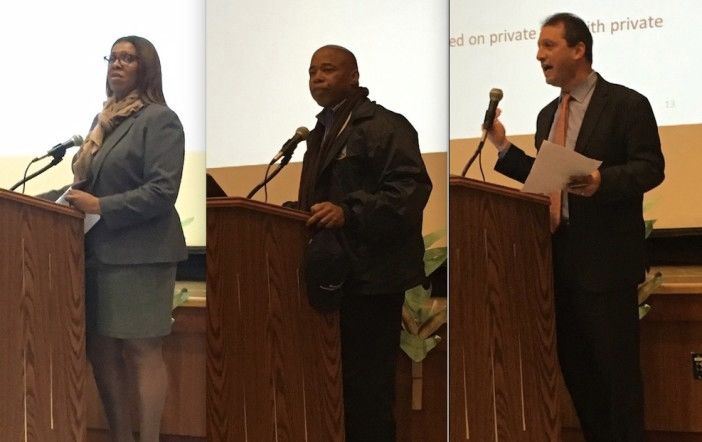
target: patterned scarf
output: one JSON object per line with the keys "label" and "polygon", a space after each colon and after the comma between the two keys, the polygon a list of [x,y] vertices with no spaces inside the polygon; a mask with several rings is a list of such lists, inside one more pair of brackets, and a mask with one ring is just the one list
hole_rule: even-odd
{"label": "patterned scarf", "polygon": [[128,117],[144,107],[144,103],[141,98],[139,92],[135,90],[121,100],[117,101],[114,96],[110,97],[104,104],[103,109],[97,118],[97,123],[87,136],[79,151],[74,158],[73,166],[74,182],[78,182],[87,178],[92,160],[100,149],[105,138],[123,121]]}

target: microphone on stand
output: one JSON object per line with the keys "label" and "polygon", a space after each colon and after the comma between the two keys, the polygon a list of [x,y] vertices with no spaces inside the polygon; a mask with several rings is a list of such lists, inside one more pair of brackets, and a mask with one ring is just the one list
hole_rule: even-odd
{"label": "microphone on stand", "polygon": [[[79,135],[75,135],[66,141],[58,144],[49,149],[47,153],[41,157],[37,157],[30,161],[26,168],[22,179],[10,188],[11,192],[21,185],[41,174],[47,170],[61,162],[67,149],[74,146],[79,146],[83,144],[83,137]],[[36,162],[50,156],[54,158],[50,163],[31,175],[27,176],[28,171],[31,165]],[[24,185],[21,192],[24,193]]]}
{"label": "microphone on stand", "polygon": [[309,134],[309,130],[305,127],[297,128],[293,137],[286,141],[280,150],[273,158],[270,163],[272,165],[280,159],[286,156],[291,156],[299,143],[307,138]]}
{"label": "microphone on stand", "polygon": [[[488,109],[486,110],[483,125],[483,132],[478,146],[475,152],[466,165],[463,170],[461,176],[465,176],[468,170],[478,156],[481,152],[487,137],[487,133],[492,126],[497,112],[497,108],[498,104],[503,97],[502,89],[494,88],[490,90],[489,96],[490,98]],[[482,165],[481,167],[481,173],[482,171]]]}
{"label": "microphone on stand", "polygon": [[[262,188],[269,182],[288,164],[297,145],[308,137],[310,131],[305,127],[299,127],[291,138],[285,142],[280,150],[274,157],[269,164],[262,182],[255,186],[249,193],[246,198],[250,199]],[[282,158],[282,160],[274,171],[269,176],[269,170],[272,165]]]}
{"label": "microphone on stand", "polygon": [[59,156],[63,157],[67,149],[74,146],[81,146],[83,143],[83,137],[79,135],[75,135],[68,140],[62,143],[57,144],[50,149],[48,151],[45,155],[33,159],[32,162],[35,162],[48,157],[51,156],[55,158]]}
{"label": "microphone on stand", "polygon": [[491,89],[489,94],[490,100],[488,108],[485,113],[484,121],[482,126],[485,133],[492,127],[496,114],[498,104],[503,97],[503,93],[501,89],[495,88]]}

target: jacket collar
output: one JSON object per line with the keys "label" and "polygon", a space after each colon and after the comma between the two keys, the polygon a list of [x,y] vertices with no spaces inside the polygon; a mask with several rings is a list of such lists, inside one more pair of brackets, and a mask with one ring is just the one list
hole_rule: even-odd
{"label": "jacket collar", "polygon": [[[590,102],[584,116],[576,142],[575,151],[584,154],[587,150],[586,148],[602,113],[606,106],[609,98],[610,83],[603,79],[598,72],[597,81]],[[543,119],[541,119],[537,128],[539,141],[539,148],[542,140],[547,139],[559,104],[559,99],[557,98],[547,105],[544,111]]]}
{"label": "jacket collar", "polygon": [[91,164],[90,168],[92,177],[90,183],[91,188],[98,177],[104,163],[106,157],[117,144],[127,133],[133,125],[137,118],[148,106],[148,104],[141,109],[128,117],[115,128],[104,140],[102,145],[96,154]]}
{"label": "jacket collar", "polygon": [[376,110],[376,104],[365,97],[351,112],[349,121],[344,129],[333,142],[328,151],[321,164],[318,176],[322,174],[339,154],[345,146],[351,133],[351,128],[359,121],[370,118],[373,116]]}
{"label": "jacket collar", "polygon": [[576,143],[575,151],[582,153],[586,153],[589,141],[606,106],[609,100],[609,96],[610,84],[597,73],[597,82],[587,109],[583,119]]}

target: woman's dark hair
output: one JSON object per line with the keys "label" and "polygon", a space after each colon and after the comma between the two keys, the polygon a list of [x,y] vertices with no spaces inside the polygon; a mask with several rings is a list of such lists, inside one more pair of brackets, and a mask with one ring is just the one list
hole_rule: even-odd
{"label": "woman's dark hair", "polygon": [[543,22],[542,26],[555,26],[562,22],[564,29],[564,37],[570,47],[576,46],[579,42],[583,42],[585,46],[585,57],[592,65],[593,57],[593,40],[592,35],[586,23],[579,17],[570,13],[558,13],[549,17]]}
{"label": "woman's dark hair", "polygon": [[[137,82],[136,87],[140,93],[142,100],[146,103],[156,103],[165,105],[166,103],[162,87],[162,79],[160,59],[156,50],[152,43],[148,40],[142,37],[136,36],[126,36],[118,39],[113,43],[112,47],[121,42],[129,42],[135,47],[138,60]],[[106,81],[106,93],[108,97],[112,96],[113,92],[110,87],[109,81]]]}

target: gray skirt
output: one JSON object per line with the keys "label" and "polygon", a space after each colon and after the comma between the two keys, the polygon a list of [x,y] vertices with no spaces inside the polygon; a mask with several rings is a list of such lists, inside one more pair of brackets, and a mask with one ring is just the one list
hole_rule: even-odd
{"label": "gray skirt", "polygon": [[94,334],[121,339],[156,337],[168,335],[171,330],[171,315],[175,281],[176,263],[166,263],[164,264],[112,265],[100,264],[86,268],[86,331],[88,335]]}

